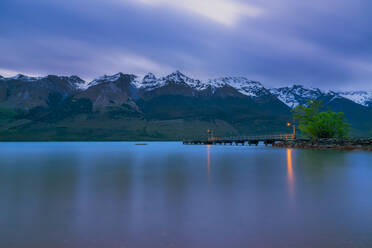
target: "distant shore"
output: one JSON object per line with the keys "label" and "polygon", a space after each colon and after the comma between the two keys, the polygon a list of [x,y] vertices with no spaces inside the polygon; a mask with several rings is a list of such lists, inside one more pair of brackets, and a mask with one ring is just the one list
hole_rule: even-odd
{"label": "distant shore", "polygon": [[316,140],[304,139],[298,139],[291,141],[283,141],[272,145],[276,147],[293,148],[319,149],[349,150],[363,150],[372,151],[372,138],[350,138],[348,139],[320,139]]}

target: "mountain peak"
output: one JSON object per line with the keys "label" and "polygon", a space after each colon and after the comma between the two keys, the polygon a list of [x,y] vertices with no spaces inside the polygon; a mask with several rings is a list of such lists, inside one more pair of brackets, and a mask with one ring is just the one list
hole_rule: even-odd
{"label": "mountain peak", "polygon": [[15,79],[19,79],[26,78],[26,76],[22,74],[18,74],[15,76],[11,78]]}
{"label": "mountain peak", "polygon": [[183,73],[178,70],[175,71],[170,74],[171,75],[184,76],[185,76]]}
{"label": "mountain peak", "polygon": [[26,81],[30,82],[35,81],[41,79],[41,77],[31,77],[21,74],[16,74],[18,75],[9,78],[7,79],[18,80]]}
{"label": "mountain peak", "polygon": [[214,88],[219,88],[227,86],[233,87],[234,88],[242,94],[248,96],[252,97],[256,97],[270,94],[267,89],[265,89],[263,85],[259,82],[250,80],[244,77],[234,77],[228,76],[230,77],[223,77],[215,79],[209,80],[208,80],[206,84],[207,84]]}
{"label": "mountain peak", "polygon": [[190,78],[186,76],[178,70],[174,72],[165,77],[166,80],[176,81],[177,82],[182,81],[186,82],[186,81],[190,80]]}
{"label": "mountain peak", "polygon": [[86,82],[79,77],[74,75],[71,76],[67,78],[67,79],[72,86],[79,90],[84,90],[88,88],[88,86],[87,82]]}
{"label": "mountain peak", "polygon": [[69,77],[70,80],[76,82],[77,83],[81,83],[85,82],[85,81],[81,79],[81,78],[75,75],[73,75]]}
{"label": "mountain peak", "polygon": [[133,74],[125,74],[121,72],[120,72],[113,75],[106,75],[99,77],[88,83],[85,83],[84,88],[86,89],[93,86],[105,83],[111,83],[115,82],[122,83],[128,84],[127,83],[132,84],[136,87],[140,87],[141,83],[140,82],[139,77]]}
{"label": "mountain peak", "polygon": [[143,79],[144,84],[145,83],[150,82],[156,80],[156,76],[152,73],[151,72],[147,74],[146,74]]}
{"label": "mountain peak", "polygon": [[101,83],[110,82],[114,82],[125,76],[122,72],[120,72],[113,75],[105,75],[93,80],[93,81],[88,84],[88,88],[89,87],[100,84]]}

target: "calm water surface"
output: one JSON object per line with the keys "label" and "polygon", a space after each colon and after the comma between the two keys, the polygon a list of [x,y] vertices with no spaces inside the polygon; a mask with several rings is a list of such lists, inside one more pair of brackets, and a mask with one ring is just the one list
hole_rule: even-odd
{"label": "calm water surface", "polygon": [[150,143],[146,146],[118,142],[114,143],[0,143],[0,246],[5,248],[18,247],[68,248],[123,247],[179,247],[211,248],[226,247],[284,247],[322,247],[326,248],[341,247],[372,247],[372,152],[360,152],[297,150],[257,147],[215,146],[184,146],[179,143]]}

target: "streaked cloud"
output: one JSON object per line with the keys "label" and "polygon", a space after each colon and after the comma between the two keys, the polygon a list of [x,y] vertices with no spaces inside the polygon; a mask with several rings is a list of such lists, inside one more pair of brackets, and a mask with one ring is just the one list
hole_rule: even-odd
{"label": "streaked cloud", "polygon": [[231,26],[235,24],[240,18],[245,17],[257,17],[263,14],[263,9],[251,4],[247,3],[237,2],[233,0],[135,0],[135,2],[154,6],[169,7],[177,9],[177,10],[186,11],[199,15],[224,25]]}
{"label": "streaked cloud", "polygon": [[33,72],[27,71],[12,70],[4,68],[0,68],[0,75],[4,77],[10,77],[14,76],[18,74],[25,74],[29,76],[42,76],[39,74],[33,74]]}
{"label": "streaked cloud", "polygon": [[113,74],[119,71],[134,72],[139,76],[143,76],[150,72],[154,72],[158,73],[162,75],[165,74],[170,73],[176,69],[166,65],[163,65],[157,62],[143,56],[132,54],[122,54],[114,53],[104,58],[106,61],[106,67],[108,67],[105,72],[109,71],[109,73]]}

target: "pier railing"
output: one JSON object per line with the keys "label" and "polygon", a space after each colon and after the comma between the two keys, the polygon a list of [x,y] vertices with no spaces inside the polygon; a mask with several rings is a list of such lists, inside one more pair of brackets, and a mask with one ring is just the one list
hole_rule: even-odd
{"label": "pier railing", "polygon": [[263,135],[245,136],[239,136],[221,137],[212,137],[207,139],[210,141],[216,141],[225,140],[238,141],[243,140],[247,141],[252,140],[258,140],[262,141],[267,140],[292,140],[294,139],[294,135],[292,134],[275,134],[273,135]]}
{"label": "pier railing", "polygon": [[269,141],[287,141],[296,139],[294,134],[273,134],[271,135],[262,135],[244,136],[240,136],[218,137],[208,137],[198,138],[183,140],[183,143],[226,143],[237,142],[242,143],[240,142],[259,141],[264,141],[262,142]]}

